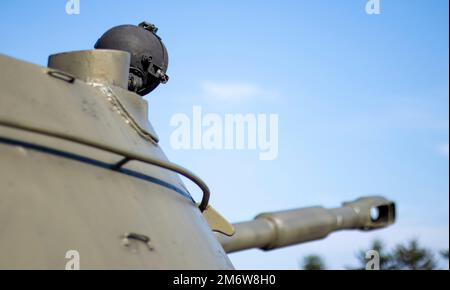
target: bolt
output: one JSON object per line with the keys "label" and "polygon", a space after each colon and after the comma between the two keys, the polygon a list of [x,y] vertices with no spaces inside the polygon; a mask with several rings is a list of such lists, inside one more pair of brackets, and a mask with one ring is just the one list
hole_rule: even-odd
{"label": "bolt", "polygon": [[138,26],[152,33],[156,34],[158,30],[158,29],[155,25],[148,22],[143,22],[138,25]]}

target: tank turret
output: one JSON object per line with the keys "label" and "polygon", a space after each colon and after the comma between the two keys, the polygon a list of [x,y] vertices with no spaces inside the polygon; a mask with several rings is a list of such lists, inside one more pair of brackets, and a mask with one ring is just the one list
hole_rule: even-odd
{"label": "tank turret", "polygon": [[[139,25],[125,25],[112,28],[97,41],[95,49],[55,54],[49,57],[48,67],[41,67],[0,54],[0,183],[2,187],[0,194],[0,269],[65,269],[66,253],[78,253],[81,258],[81,269],[234,269],[226,253],[253,248],[270,250],[323,238],[333,231],[348,229],[371,230],[390,226],[395,220],[395,203],[381,197],[362,198],[333,209],[317,207],[261,214],[252,221],[231,224],[210,206],[210,189],[205,182],[188,170],[169,161],[159,144],[159,139],[148,119],[149,107],[143,96],[167,81],[168,56],[167,51],[154,25],[144,22]],[[181,179],[180,175],[195,183],[203,193],[200,201],[195,201]]]}

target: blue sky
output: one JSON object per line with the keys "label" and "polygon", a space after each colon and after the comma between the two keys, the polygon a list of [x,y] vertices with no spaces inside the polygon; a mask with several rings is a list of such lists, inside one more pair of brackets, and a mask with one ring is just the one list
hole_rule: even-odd
{"label": "blue sky", "polygon": [[[366,0],[331,1],[323,0],[288,1],[121,1],[81,0],[81,15],[66,15],[65,10],[66,1],[0,1],[0,52],[44,66],[50,53],[92,48],[98,37],[109,28],[121,24],[137,24],[144,20],[155,23],[168,49],[170,58],[169,70],[170,82],[146,97],[150,106],[150,119],[160,136],[162,146],[171,160],[184,165],[203,177],[213,191],[212,205],[231,221],[251,220],[258,212],[314,205],[337,206],[342,202],[365,195],[382,194],[396,201],[398,205],[398,222],[392,228],[371,233],[343,232],[332,234],[328,239],[266,253],[255,250],[230,255],[236,267],[242,269],[295,269],[303,256],[312,253],[324,254],[330,267],[338,268],[355,263],[354,254],[376,237],[384,239],[390,246],[417,237],[424,244],[436,250],[448,248],[449,240],[449,91],[448,0],[381,0],[381,15],[369,15],[365,13]],[[200,105],[206,113],[274,113],[279,115],[279,155],[275,161],[259,161],[256,151],[178,151],[171,148],[169,140],[173,130],[169,122],[174,113],[192,114],[192,105]]]}

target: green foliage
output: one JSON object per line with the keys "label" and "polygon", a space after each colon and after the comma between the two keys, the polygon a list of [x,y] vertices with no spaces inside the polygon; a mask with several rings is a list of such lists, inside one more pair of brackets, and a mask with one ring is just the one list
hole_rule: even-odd
{"label": "green foliage", "polygon": [[449,258],[449,250],[447,249],[448,250],[444,250],[440,252],[440,253],[443,258],[448,260]]}
{"label": "green foliage", "polygon": [[[394,247],[391,251],[387,250],[384,244],[381,240],[374,240],[369,248],[358,252],[356,257],[360,266],[348,268],[354,270],[365,270],[368,261],[366,258],[366,252],[369,250],[373,250],[378,252],[380,260],[380,270],[432,270],[437,269],[438,265],[435,255],[432,251],[420,245],[418,240],[414,239],[404,244],[400,244]],[[322,270],[326,269],[324,260],[319,256],[315,255],[311,255],[304,258],[302,268],[306,270]],[[448,260],[449,254],[449,249],[439,252],[441,257]]]}
{"label": "green foliage", "polygon": [[326,268],[325,264],[323,260],[320,256],[316,255],[308,255],[310,256],[306,256],[303,261],[302,269],[307,270],[325,270]]}
{"label": "green foliage", "polygon": [[393,258],[395,269],[406,270],[433,270],[437,268],[437,263],[431,250],[429,250],[420,246],[417,240],[412,240],[406,245],[398,245],[395,249],[393,253]]}
{"label": "green foliage", "polygon": [[[393,262],[392,256],[385,248],[385,244],[380,240],[376,239],[378,240],[374,240],[369,248],[371,250],[377,251],[379,253],[380,261],[380,269],[389,270],[389,269],[393,269],[392,260]],[[357,253],[356,257],[358,261],[361,266],[354,268],[350,268],[348,269],[355,270],[365,270],[366,268],[367,259],[366,258],[366,254],[367,250],[361,250]]]}

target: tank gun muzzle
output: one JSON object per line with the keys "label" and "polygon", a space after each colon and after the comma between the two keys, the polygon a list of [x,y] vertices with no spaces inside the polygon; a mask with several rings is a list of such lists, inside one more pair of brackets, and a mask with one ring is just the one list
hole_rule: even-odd
{"label": "tank gun muzzle", "polygon": [[395,222],[395,203],[382,197],[375,196],[360,198],[351,202],[343,203],[342,207],[330,209],[326,209],[322,207],[314,207],[260,214],[254,220],[233,224],[236,231],[234,235],[230,237],[218,234],[218,238],[227,253],[254,248],[259,248],[265,250],[270,250],[324,238],[332,232],[346,229],[373,230],[389,226]]}

